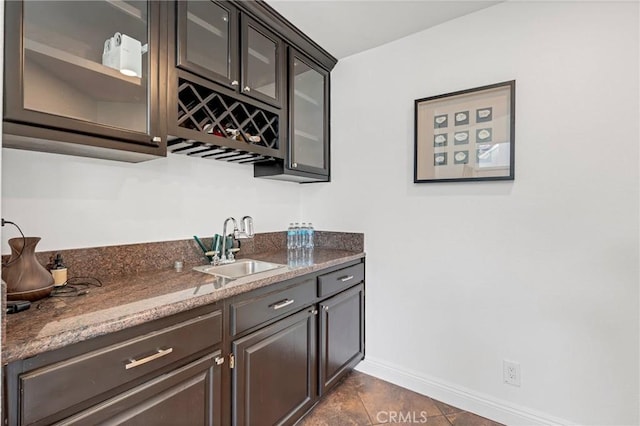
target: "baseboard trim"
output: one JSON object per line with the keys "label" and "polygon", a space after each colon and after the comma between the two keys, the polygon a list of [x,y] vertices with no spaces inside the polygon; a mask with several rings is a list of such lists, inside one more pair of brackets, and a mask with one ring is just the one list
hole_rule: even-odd
{"label": "baseboard trim", "polygon": [[411,390],[465,410],[507,425],[530,426],[530,425],[541,426],[575,425],[575,423],[491,397],[481,393],[426,376],[417,372],[408,370],[368,356],[365,360],[358,364],[355,369]]}

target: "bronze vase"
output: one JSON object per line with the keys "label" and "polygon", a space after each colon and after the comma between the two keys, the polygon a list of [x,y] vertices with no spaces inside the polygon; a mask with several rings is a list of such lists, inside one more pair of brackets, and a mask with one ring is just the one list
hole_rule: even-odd
{"label": "bronze vase", "polygon": [[42,239],[39,237],[24,237],[8,239],[8,243],[12,251],[10,258],[7,262],[7,266],[3,266],[2,271],[2,279],[7,283],[7,300],[23,300],[34,301],[49,296],[53,288],[54,280],[52,274],[43,267],[37,260],[35,254],[35,250],[37,243]]}

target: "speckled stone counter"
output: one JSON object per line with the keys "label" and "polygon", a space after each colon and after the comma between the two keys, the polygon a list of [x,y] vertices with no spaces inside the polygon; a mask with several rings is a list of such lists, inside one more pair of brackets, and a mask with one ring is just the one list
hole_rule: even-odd
{"label": "speckled stone counter", "polygon": [[[228,280],[194,271],[188,266],[181,273],[169,268],[104,278],[102,287],[90,287],[88,294],[76,297],[54,297],[34,302],[30,310],[7,316],[5,339],[2,352],[3,364],[26,358],[88,339],[137,325],[211,303],[258,288],[365,257],[361,246],[347,247],[357,251],[328,248],[319,248],[315,250],[313,263],[308,266],[293,267],[289,266],[234,280]],[[267,251],[255,251],[247,257],[287,265],[287,254],[285,249],[278,248]]]}

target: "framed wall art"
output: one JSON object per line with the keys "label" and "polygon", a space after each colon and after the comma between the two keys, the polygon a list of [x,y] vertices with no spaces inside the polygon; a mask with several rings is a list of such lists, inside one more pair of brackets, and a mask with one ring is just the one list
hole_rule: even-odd
{"label": "framed wall art", "polygon": [[430,182],[478,181],[497,180],[514,180],[515,98],[515,80],[505,82],[446,94],[415,100],[414,183]]}

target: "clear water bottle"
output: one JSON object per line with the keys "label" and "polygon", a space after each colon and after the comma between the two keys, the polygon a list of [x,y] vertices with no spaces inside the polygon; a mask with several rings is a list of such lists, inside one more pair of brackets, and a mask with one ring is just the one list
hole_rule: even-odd
{"label": "clear water bottle", "polygon": [[287,232],[287,249],[290,250],[295,248],[295,233],[294,224],[290,222]]}
{"label": "clear water bottle", "polygon": [[301,231],[300,226],[298,222],[295,222],[293,230],[294,234],[293,239],[293,249],[297,249],[301,248]]}
{"label": "clear water bottle", "polygon": [[314,249],[314,228],[312,223],[310,222],[307,226],[306,233],[307,231],[307,247],[312,253]]}
{"label": "clear water bottle", "polygon": [[308,238],[307,229],[308,231],[307,224],[303,222],[300,227],[300,247],[305,250],[308,246]]}
{"label": "clear water bottle", "polygon": [[289,267],[295,267],[300,266],[299,263],[299,254],[300,250],[293,248],[287,250],[287,263]]}
{"label": "clear water bottle", "polygon": [[307,249],[306,252],[307,252],[305,258],[305,265],[310,266],[312,266],[314,263],[314,253],[313,249]]}

